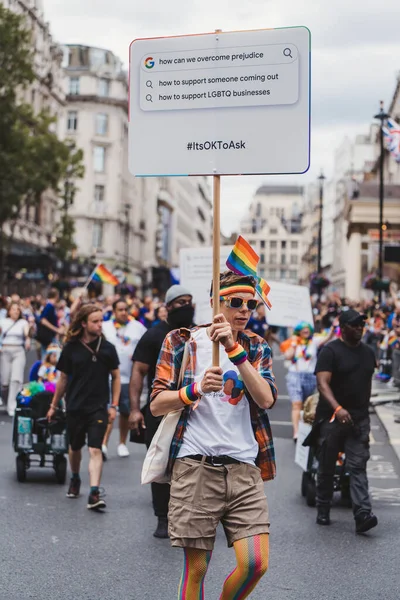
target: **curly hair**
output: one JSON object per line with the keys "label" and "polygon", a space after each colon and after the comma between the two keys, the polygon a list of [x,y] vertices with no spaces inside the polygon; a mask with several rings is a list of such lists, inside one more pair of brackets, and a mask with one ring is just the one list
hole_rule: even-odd
{"label": "curly hair", "polygon": [[66,340],[67,342],[74,341],[80,338],[83,333],[84,329],[81,323],[87,323],[89,316],[97,312],[102,312],[102,308],[98,305],[94,304],[87,304],[82,306],[81,306],[75,315],[71,323],[67,333]]}

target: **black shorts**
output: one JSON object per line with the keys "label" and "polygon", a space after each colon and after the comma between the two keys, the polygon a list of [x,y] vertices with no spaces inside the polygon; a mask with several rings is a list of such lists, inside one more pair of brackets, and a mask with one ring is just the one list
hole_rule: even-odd
{"label": "black shorts", "polygon": [[67,419],[67,430],[71,449],[75,451],[79,450],[86,444],[86,435],[88,447],[101,449],[103,440],[108,424],[108,411],[104,407],[95,412],[88,414],[80,412],[67,412],[66,421]]}

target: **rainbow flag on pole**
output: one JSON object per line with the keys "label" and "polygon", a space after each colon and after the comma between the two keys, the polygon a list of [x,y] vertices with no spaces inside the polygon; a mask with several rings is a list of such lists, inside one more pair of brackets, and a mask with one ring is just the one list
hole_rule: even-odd
{"label": "rainbow flag on pole", "polygon": [[251,276],[255,278],[258,283],[256,289],[259,296],[269,309],[273,307],[268,299],[268,294],[270,290],[270,287],[266,281],[257,275],[257,267],[260,259],[257,253],[252,248],[248,242],[241,236],[239,236],[226,263],[227,268],[238,275]]}
{"label": "rainbow flag on pole", "polygon": [[92,280],[113,285],[114,286],[119,285],[119,281],[103,264],[99,264],[94,271],[92,275]]}
{"label": "rainbow flag on pole", "polygon": [[259,261],[259,257],[246,240],[241,236],[239,236],[226,263],[229,270],[239,275],[245,275],[257,277],[257,266]]}

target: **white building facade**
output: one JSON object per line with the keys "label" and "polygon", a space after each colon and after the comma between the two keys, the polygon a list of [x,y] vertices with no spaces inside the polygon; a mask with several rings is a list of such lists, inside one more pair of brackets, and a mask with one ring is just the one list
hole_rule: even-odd
{"label": "white building facade", "polygon": [[[24,16],[26,27],[32,31],[32,44],[35,79],[20,95],[21,102],[31,105],[36,114],[43,110],[48,110],[55,119],[54,130],[59,135],[60,125],[60,120],[65,102],[65,95],[63,89],[62,54],[62,48],[54,42],[50,32],[49,25],[45,20],[41,0],[0,0],[5,7],[16,13]],[[54,242],[54,234],[58,219],[58,200],[54,191],[50,190],[43,193],[39,206],[23,207],[18,216],[12,223],[7,223],[4,228],[4,233],[12,238],[9,257],[9,263],[16,271],[20,262],[24,260],[23,267],[30,271],[33,279],[35,270],[39,272],[45,265],[41,261],[46,259],[46,255]]]}
{"label": "white building facade", "polygon": [[258,274],[268,280],[283,281],[287,283],[298,284],[300,279],[300,270],[301,260],[304,250],[304,243],[301,231],[301,223],[304,198],[304,188],[297,186],[272,186],[264,185],[258,189],[249,208],[249,214],[242,220],[240,230],[260,257]]}
{"label": "white building facade", "polygon": [[128,172],[128,86],[127,77],[118,58],[108,50],[78,45],[64,46],[65,92],[67,96],[67,106],[65,111],[63,136],[74,140],[84,152],[85,178],[77,183],[78,189],[70,213],[75,222],[75,239],[78,255],[105,264],[112,270],[123,270],[127,275],[127,281],[140,289],[165,288],[168,277],[168,270],[179,265],[179,249],[185,247],[210,246],[212,228],[210,191],[207,179],[202,177],[182,178],[135,178]]}

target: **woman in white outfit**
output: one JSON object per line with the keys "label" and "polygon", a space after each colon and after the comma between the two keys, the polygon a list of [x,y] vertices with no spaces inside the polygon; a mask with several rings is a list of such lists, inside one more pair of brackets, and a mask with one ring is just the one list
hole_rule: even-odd
{"label": "woman in white outfit", "polygon": [[25,351],[30,349],[30,343],[29,332],[30,328],[28,322],[22,316],[22,312],[20,306],[16,303],[12,303],[9,307],[6,318],[0,320],[1,352],[0,369],[1,381],[3,392],[2,397],[7,400],[7,410],[9,415],[13,417],[16,406],[16,396],[24,380],[24,372],[26,361]]}

